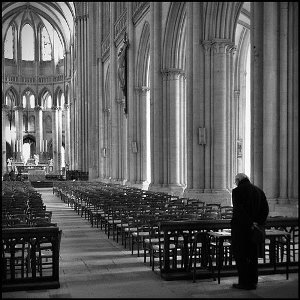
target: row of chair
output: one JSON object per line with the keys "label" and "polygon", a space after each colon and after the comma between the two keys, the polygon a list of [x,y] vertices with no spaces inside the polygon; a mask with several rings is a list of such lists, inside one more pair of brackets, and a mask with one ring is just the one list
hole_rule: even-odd
{"label": "row of chair", "polygon": [[[154,261],[161,261],[163,249],[163,237],[161,232],[159,232],[159,222],[169,220],[187,220],[208,219],[231,218],[232,212],[232,207],[213,203],[207,204],[203,201],[196,199],[181,198],[163,193],[158,193],[120,186],[100,183],[86,183],[86,185],[69,182],[62,182],[55,185],[53,190],[64,202],[73,207],[76,212],[90,221],[92,226],[97,226],[104,230],[108,237],[112,237],[115,240],[131,250],[132,255],[136,249],[138,257],[143,250],[144,262],[149,255],[149,261],[154,271]],[[175,268],[178,261],[182,268],[183,260],[177,259],[177,255],[182,256],[184,238],[181,233],[177,233],[172,238],[173,242],[170,246],[170,256],[174,263]],[[191,249],[193,240],[189,240],[190,247]]]}
{"label": "row of chair", "polygon": [[3,185],[2,192],[2,227],[17,227],[40,226],[46,225],[51,223],[52,213],[51,211],[47,211],[40,194],[35,190],[27,183],[23,182],[11,182]]}

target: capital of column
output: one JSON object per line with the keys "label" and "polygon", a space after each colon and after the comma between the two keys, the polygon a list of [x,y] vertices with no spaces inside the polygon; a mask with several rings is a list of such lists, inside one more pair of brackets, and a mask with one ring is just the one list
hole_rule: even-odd
{"label": "capital of column", "polygon": [[117,104],[124,105],[125,105],[125,98],[120,98],[122,99],[116,99]]}
{"label": "capital of column", "polygon": [[150,88],[146,86],[140,86],[142,87],[137,87],[134,89],[138,92],[142,94],[147,92],[150,91]]}
{"label": "capital of column", "polygon": [[4,104],[2,104],[2,110],[5,111],[10,110],[10,107],[8,105]]}
{"label": "capital of column", "polygon": [[185,76],[185,73],[183,69],[171,68],[167,69],[160,70],[163,77],[163,79],[167,80],[178,79],[180,75],[181,76]]}
{"label": "capital of column", "polygon": [[206,56],[210,54],[211,52],[212,46],[212,42],[208,40],[203,40],[205,41],[201,41],[203,42],[201,43],[205,51],[205,54]]}
{"label": "capital of column", "polygon": [[239,97],[240,95],[240,90],[234,90],[234,93],[235,97]]}
{"label": "capital of column", "polygon": [[234,45],[230,40],[224,39],[214,39],[212,42],[212,47],[214,51],[215,54],[226,54],[226,53],[230,47],[231,48],[235,46]]}
{"label": "capital of column", "polygon": [[64,109],[67,110],[70,108],[70,104],[66,103],[65,105],[64,103]]}
{"label": "capital of column", "polygon": [[237,46],[233,44],[232,45],[228,45],[226,51],[227,49],[227,53],[230,54],[234,55],[237,49]]}
{"label": "capital of column", "polygon": [[111,110],[108,106],[107,108],[103,108],[103,112],[108,114],[108,112],[109,114]]}
{"label": "capital of column", "polygon": [[38,105],[36,106],[35,106],[34,110],[37,111],[41,111],[42,109],[42,107]]}
{"label": "capital of column", "polygon": [[15,110],[18,111],[24,111],[24,107],[22,106],[15,106]]}

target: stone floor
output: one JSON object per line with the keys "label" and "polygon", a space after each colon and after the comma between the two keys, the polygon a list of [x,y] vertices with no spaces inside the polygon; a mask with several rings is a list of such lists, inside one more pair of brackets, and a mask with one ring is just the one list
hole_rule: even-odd
{"label": "stone floor", "polygon": [[21,291],[2,293],[2,298],[298,298],[298,273],[291,273],[288,281],[284,274],[260,276],[258,288],[253,291],[236,290],[231,288],[232,283],[237,281],[237,277],[229,277],[221,278],[221,283],[219,284],[211,279],[198,280],[194,283],[190,280],[163,281],[159,275],[153,272],[148,264],[143,264],[143,258],[132,254],[121,245],[110,239],[98,228],[92,228],[89,222],[78,215],[58,198],[52,194],[52,188],[41,188],[37,190],[41,193],[48,210],[53,212],[53,222],[57,223],[59,227],[63,231],[61,243],[60,258],[60,281],[61,287],[57,289]]}

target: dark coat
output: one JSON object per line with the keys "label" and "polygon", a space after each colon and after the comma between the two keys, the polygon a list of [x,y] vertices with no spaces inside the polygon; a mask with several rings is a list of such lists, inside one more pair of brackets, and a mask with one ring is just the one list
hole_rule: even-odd
{"label": "dark coat", "polygon": [[269,208],[268,203],[266,199],[265,193],[259,188],[254,185],[246,178],[241,180],[238,186],[232,191],[233,213],[231,224],[232,228],[236,226],[245,228],[249,229],[252,225],[253,222],[257,222],[259,224],[264,224],[267,218],[269,212]]}

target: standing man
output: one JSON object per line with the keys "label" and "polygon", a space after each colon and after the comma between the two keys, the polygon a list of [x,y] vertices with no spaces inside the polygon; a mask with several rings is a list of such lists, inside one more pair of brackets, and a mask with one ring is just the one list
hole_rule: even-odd
{"label": "standing man", "polygon": [[254,221],[261,225],[265,224],[269,211],[269,206],[265,194],[262,190],[251,183],[247,175],[239,172],[235,177],[235,183],[237,186],[232,192],[233,213],[231,223],[232,245],[233,254],[235,258],[238,274],[238,284],[233,284],[233,288],[249,290],[256,289],[258,278],[258,245],[251,241],[251,228]]}

